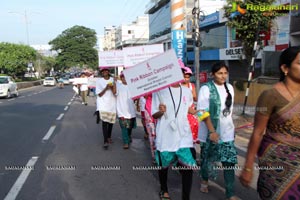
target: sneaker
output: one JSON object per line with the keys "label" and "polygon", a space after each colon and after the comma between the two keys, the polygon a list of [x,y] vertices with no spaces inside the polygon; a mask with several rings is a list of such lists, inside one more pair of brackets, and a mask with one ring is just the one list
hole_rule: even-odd
{"label": "sneaker", "polygon": [[123,149],[129,149],[129,145],[128,144],[124,144]]}
{"label": "sneaker", "polygon": [[105,147],[103,148],[107,150],[109,145],[108,143],[104,143],[103,147]]}
{"label": "sneaker", "polygon": [[86,107],[88,104],[89,103],[85,103]]}
{"label": "sneaker", "polygon": [[81,103],[84,104],[84,102]]}

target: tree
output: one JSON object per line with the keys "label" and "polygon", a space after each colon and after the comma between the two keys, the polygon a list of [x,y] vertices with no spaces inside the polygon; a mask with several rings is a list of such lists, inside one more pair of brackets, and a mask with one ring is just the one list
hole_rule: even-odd
{"label": "tree", "polygon": [[53,40],[48,43],[52,46],[52,50],[56,50],[58,52],[58,56],[56,58],[57,64],[62,71],[67,68],[74,66],[97,68],[98,64],[98,54],[95,48],[97,40],[96,33],[94,30],[81,26],[76,25],[64,31],[58,36]]}
{"label": "tree", "polygon": [[0,43],[0,70],[10,75],[22,75],[27,71],[28,63],[33,62],[36,58],[37,52],[32,47],[25,45],[20,44],[4,43]]}
{"label": "tree", "polygon": [[[261,42],[261,38],[259,36],[260,31],[269,31],[273,20],[280,14],[273,10],[268,10],[262,11],[259,9],[253,10],[249,9],[245,9],[249,4],[257,6],[256,8],[261,8],[259,7],[268,8],[276,1],[274,0],[263,0],[265,1],[257,0],[240,1],[234,0],[227,0],[228,5],[224,5],[225,15],[228,19],[227,26],[235,29],[237,38],[242,42],[243,49],[246,59],[249,63],[251,59],[254,45],[254,42],[257,41],[262,48]],[[236,13],[233,8],[238,8]]]}

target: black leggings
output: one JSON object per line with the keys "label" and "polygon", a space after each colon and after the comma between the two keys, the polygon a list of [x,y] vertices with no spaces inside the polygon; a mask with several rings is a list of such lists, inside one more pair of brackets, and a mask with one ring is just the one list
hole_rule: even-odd
{"label": "black leggings", "polygon": [[112,123],[102,121],[102,128],[104,140],[104,143],[108,143],[108,138],[111,138],[111,136],[113,125]]}
{"label": "black leggings", "polygon": [[[180,173],[182,178],[182,200],[189,200],[190,198],[190,194],[192,186],[193,171],[192,169],[190,170],[182,169],[184,170],[179,170]],[[161,191],[166,192],[168,192],[167,180],[168,178],[168,168],[163,168],[159,170],[158,169],[159,175],[159,179],[161,187]],[[191,152],[195,160],[196,156],[196,152],[194,148],[191,148]],[[185,167],[183,166],[178,163],[178,167]],[[160,164],[162,163],[160,160]]]}

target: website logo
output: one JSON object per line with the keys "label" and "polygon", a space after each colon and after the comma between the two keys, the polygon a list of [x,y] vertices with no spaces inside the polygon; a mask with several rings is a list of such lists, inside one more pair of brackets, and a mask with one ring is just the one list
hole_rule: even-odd
{"label": "website logo", "polygon": [[243,8],[239,7],[241,6],[235,2],[234,3],[233,1],[232,6],[230,17],[231,18],[233,18],[240,15],[244,15],[245,14],[247,10]]}
{"label": "website logo", "polygon": [[239,4],[237,2],[233,2],[232,5],[231,11],[230,18],[233,18],[240,15],[243,15],[248,11],[264,12],[262,13],[267,16],[272,15],[277,15],[277,16],[281,14],[284,15],[290,12],[291,11],[298,11],[299,9],[299,5],[297,4],[291,4],[283,5],[285,4],[277,5],[258,4],[256,5],[251,3],[247,3],[242,7],[246,7],[245,8],[241,8]]}

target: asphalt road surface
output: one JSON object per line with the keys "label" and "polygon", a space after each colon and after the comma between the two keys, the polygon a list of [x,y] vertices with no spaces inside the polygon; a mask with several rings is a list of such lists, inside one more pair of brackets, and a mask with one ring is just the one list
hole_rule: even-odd
{"label": "asphalt road surface", "polygon": [[[95,108],[95,97],[89,97],[87,106],[81,104],[81,99],[75,96],[70,85],[61,90],[56,87],[48,87],[39,86],[20,91],[20,97],[9,99],[0,99],[0,199],[11,200],[111,200],[159,200],[158,193],[160,189],[156,167],[152,165],[148,142],[143,139],[143,129],[138,118],[138,128],[133,131],[133,143],[128,150],[123,150],[120,128],[118,122],[114,125],[112,137],[114,142],[107,151],[102,148],[103,142],[101,125],[96,123],[96,119],[93,115]],[[191,195],[191,200],[203,199],[208,200],[225,200],[222,172],[217,180],[210,182],[210,191],[207,195],[200,192],[200,180],[199,173],[195,170]],[[178,171],[170,169],[168,182],[170,195],[173,200],[181,200],[181,177]],[[255,180],[250,189],[242,188],[236,176],[236,194],[240,199],[251,200],[258,199],[255,189]],[[239,167],[244,162],[245,150],[249,139],[238,136],[237,141],[239,148]],[[237,176],[240,170],[236,170]]]}

